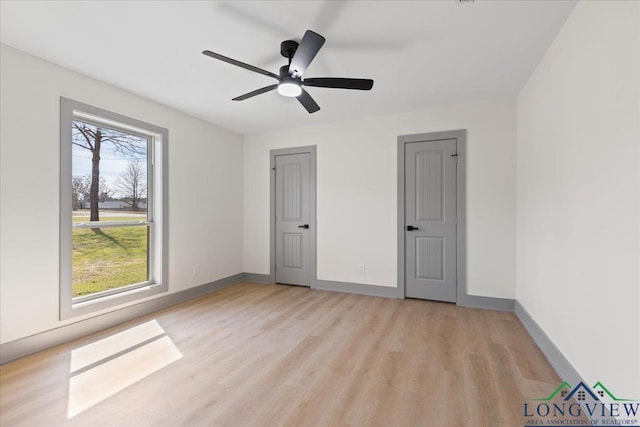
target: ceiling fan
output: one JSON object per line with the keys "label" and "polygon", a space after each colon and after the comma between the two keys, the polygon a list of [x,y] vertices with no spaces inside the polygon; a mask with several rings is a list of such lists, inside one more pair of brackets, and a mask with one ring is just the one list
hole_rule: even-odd
{"label": "ceiling fan", "polygon": [[308,86],[343,89],[370,90],[373,85],[373,80],[369,79],[337,78],[326,77],[302,79],[302,76],[325,42],[326,38],[308,29],[299,44],[291,39],[281,42],[281,55],[288,59],[289,64],[280,68],[278,75],[268,71],[236,60],[208,50],[202,51],[203,54],[245,69],[277,79],[278,83],[261,88],[232,99],[236,101],[241,101],[276,89],[282,95],[288,97],[296,97],[310,114],[320,110],[319,106],[302,86]]}

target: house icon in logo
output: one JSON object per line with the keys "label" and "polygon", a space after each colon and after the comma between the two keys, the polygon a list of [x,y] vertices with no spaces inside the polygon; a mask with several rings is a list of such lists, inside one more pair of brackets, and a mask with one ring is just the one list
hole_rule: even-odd
{"label": "house icon in logo", "polygon": [[575,397],[578,402],[582,402],[586,401],[589,397],[592,398],[588,400],[598,401],[600,400],[596,394],[592,391],[593,390],[581,381],[563,400],[567,401]]}
{"label": "house icon in logo", "polygon": [[600,398],[607,396],[614,401],[634,401],[631,399],[621,399],[614,396],[602,383],[598,381],[592,388],[598,395]]}
{"label": "house icon in logo", "polygon": [[565,402],[574,398],[580,403],[587,402],[595,402],[599,401],[603,398],[607,400],[627,402],[633,401],[633,399],[621,399],[616,397],[599,381],[592,387],[588,386],[582,381],[572,388],[568,382],[564,381],[559,387],[552,392],[549,396],[544,398],[532,399],[538,401],[551,401],[559,395]]}
{"label": "house icon in logo", "polygon": [[560,386],[551,393],[548,397],[544,398],[533,399],[531,400],[544,401],[549,401],[553,399],[554,399],[559,393],[562,398],[566,397],[571,390],[571,386],[568,382],[564,381]]}

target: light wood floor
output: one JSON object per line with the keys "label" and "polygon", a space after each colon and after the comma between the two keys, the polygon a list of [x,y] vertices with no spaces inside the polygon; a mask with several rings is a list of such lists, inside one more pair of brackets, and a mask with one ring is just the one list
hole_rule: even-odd
{"label": "light wood floor", "polygon": [[[397,300],[318,291],[300,287],[243,283],[0,367],[0,425],[5,426],[264,426],[287,425],[312,426],[523,426],[522,410],[525,400],[550,394],[561,382],[513,313],[462,308],[451,304],[414,300]],[[154,320],[167,334],[148,339],[144,331],[158,332]]]}

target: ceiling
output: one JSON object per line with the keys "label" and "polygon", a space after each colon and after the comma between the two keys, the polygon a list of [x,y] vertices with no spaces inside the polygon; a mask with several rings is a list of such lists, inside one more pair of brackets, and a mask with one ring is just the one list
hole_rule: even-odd
{"label": "ceiling", "polygon": [[[544,54],[575,5],[575,1],[491,1],[459,2],[455,0],[431,1],[322,1],[251,1],[219,2],[197,1],[1,1],[0,41],[68,68],[172,107],[221,126],[244,134],[332,122],[361,117],[390,114],[507,97],[516,95]],[[324,35],[327,41],[304,77],[350,77],[375,79],[371,92],[316,88],[307,89],[323,109],[310,115],[296,100],[282,97],[275,91],[241,102],[231,101],[233,97],[273,83],[271,79],[204,56],[200,52],[206,49],[276,72],[286,61],[280,54],[280,42],[287,39],[299,40],[307,28]]]}

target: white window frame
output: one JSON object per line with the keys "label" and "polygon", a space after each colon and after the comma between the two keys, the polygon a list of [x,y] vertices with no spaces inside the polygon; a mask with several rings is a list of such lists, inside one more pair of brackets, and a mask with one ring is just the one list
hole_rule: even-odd
{"label": "white window frame", "polygon": [[[168,130],[164,128],[67,98],[61,96],[60,101],[60,279],[60,319],[63,320],[115,308],[168,290],[168,159]],[[72,295],[72,229],[77,228],[96,228],[94,223],[86,223],[72,224],[72,124],[74,120],[100,125],[145,138],[149,141],[147,165],[148,185],[148,220],[136,222],[100,222],[100,228],[148,225],[148,281],[75,298]]]}

